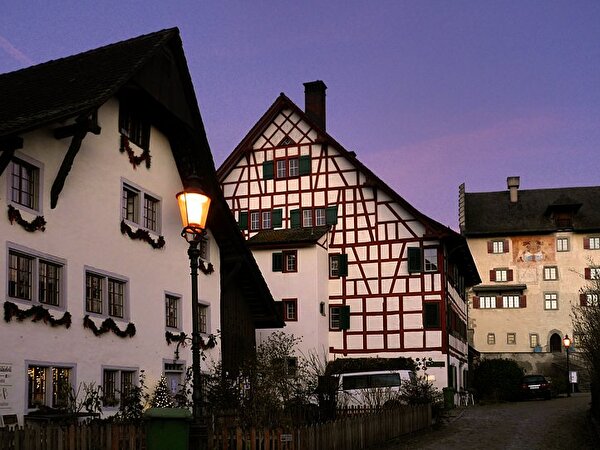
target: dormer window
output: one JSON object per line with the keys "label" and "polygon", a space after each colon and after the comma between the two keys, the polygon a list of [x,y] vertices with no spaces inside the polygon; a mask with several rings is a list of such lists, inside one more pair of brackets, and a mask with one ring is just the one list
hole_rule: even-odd
{"label": "dormer window", "polygon": [[119,113],[119,130],[121,134],[127,137],[129,141],[135,144],[139,147],[145,150],[149,150],[150,132],[150,123],[146,119],[142,117],[140,113],[130,108],[126,102],[121,102]]}

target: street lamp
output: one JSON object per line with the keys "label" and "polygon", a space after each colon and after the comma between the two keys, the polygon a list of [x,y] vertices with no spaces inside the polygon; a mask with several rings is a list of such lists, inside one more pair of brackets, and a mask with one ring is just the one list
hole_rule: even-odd
{"label": "street lamp", "polygon": [[571,397],[571,388],[570,377],[569,356],[569,349],[571,344],[571,340],[568,336],[567,334],[563,339],[563,343],[565,348],[566,354],[567,376],[567,386],[568,388],[567,393],[567,397]]}
{"label": "street lamp", "polygon": [[188,253],[190,261],[192,297],[192,362],[193,384],[192,396],[193,406],[193,420],[190,435],[190,440],[198,449],[207,445],[207,435],[202,416],[202,397],[200,360],[200,336],[198,310],[198,264],[200,253],[200,243],[206,232],[206,221],[211,200],[202,190],[199,185],[198,177],[192,177],[187,180],[184,190],[176,195],[180,211],[183,228],[181,234],[189,244]]}

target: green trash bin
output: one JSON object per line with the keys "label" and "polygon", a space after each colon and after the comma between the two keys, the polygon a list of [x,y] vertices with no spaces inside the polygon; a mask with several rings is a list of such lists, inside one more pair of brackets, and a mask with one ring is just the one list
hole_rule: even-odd
{"label": "green trash bin", "polygon": [[146,420],[146,446],[147,450],[189,450],[189,430],[191,419],[191,414],[189,410],[180,408],[150,408],[143,413]]}
{"label": "green trash bin", "polygon": [[454,400],[455,392],[454,388],[450,387],[447,387],[442,389],[443,393],[444,403],[444,408],[447,409],[451,409],[455,407]]}

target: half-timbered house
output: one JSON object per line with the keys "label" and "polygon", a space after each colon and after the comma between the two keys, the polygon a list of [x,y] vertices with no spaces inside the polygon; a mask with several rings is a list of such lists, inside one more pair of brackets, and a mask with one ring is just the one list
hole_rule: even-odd
{"label": "half-timbered house", "polygon": [[245,234],[275,298],[282,302],[287,331],[303,338],[303,352],[325,353],[328,357],[383,357],[406,356],[425,358],[428,376],[439,387],[464,385],[467,366],[467,352],[465,288],[478,282],[479,278],[464,238],[449,228],[424,215],[399,195],[326,132],[325,85],[322,81],[305,83],[305,111],[281,94],[221,166],[218,173],[224,195]]}
{"label": "half-timbered house", "polygon": [[[81,382],[101,386],[105,414],[116,412],[121,397],[135,385],[142,370],[150,387],[164,374],[174,391],[191,361],[190,348],[182,339],[191,332],[192,314],[198,314],[205,352],[209,358],[222,358],[225,370],[234,371],[243,358],[253,353],[256,327],[278,327],[281,322],[270,292],[222,195],[177,29],[169,29],[13,72],[0,75],[0,203],[5,212],[0,224],[0,282],[4,312],[0,328],[0,416],[17,414],[20,419],[39,408],[65,408],[70,387],[80,393]],[[202,247],[198,311],[193,312],[190,297],[190,265],[175,197],[190,175],[200,176],[213,204],[208,219],[208,235]],[[220,330],[216,348],[210,336]]]}

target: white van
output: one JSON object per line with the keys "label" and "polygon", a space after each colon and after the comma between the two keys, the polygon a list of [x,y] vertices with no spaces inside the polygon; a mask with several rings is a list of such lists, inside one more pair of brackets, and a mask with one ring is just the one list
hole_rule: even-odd
{"label": "white van", "polygon": [[410,370],[384,370],[378,371],[343,373],[339,374],[338,398],[337,403],[339,407],[352,406],[360,406],[379,407],[391,400],[397,400],[399,396],[401,384],[410,380],[412,373]]}

